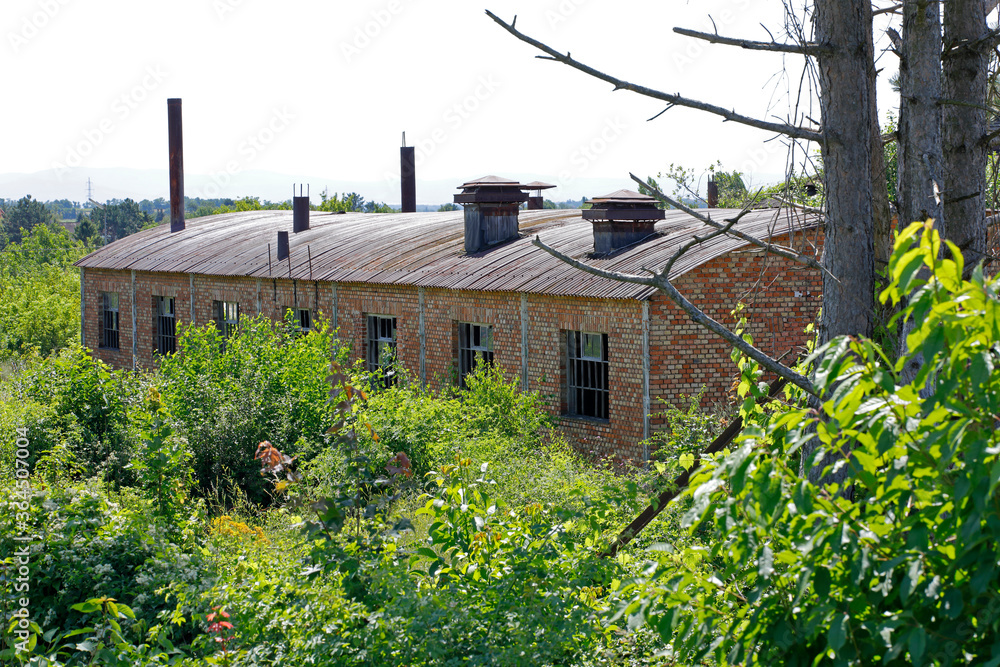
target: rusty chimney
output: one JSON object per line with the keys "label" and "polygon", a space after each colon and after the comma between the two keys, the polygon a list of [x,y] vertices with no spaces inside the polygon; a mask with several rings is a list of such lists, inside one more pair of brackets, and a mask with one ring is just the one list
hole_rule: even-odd
{"label": "rusty chimney", "polygon": [[534,195],[529,195],[527,202],[527,210],[540,210],[544,209],[544,199],[541,193],[542,190],[549,189],[557,186],[551,184],[535,181],[530,183],[522,185],[520,189],[527,191],[534,191]]}
{"label": "rusty chimney", "polygon": [[465,251],[472,253],[517,237],[518,233],[518,213],[520,205],[528,199],[527,195],[521,191],[521,183],[496,176],[486,176],[461,185],[462,193],[454,196],[454,203],[464,205],[465,235]]}
{"label": "rusty chimney", "polygon": [[719,192],[717,182],[713,179],[709,179],[707,186],[707,204],[708,208],[716,208],[718,205]]}
{"label": "rusty chimney", "polygon": [[167,99],[168,109],[169,174],[170,186],[171,233],[185,230],[184,174],[183,169],[182,103],[180,98]]}
{"label": "rusty chimney", "polygon": [[656,200],[652,197],[628,190],[620,190],[610,194],[591,199],[593,208],[582,211],[583,219],[591,221],[594,228],[594,246],[595,254],[607,254],[640,241],[655,233],[655,221],[664,219],[666,213],[656,207]]}
{"label": "rusty chimney", "polygon": [[278,231],[277,248],[277,260],[282,260],[287,259],[290,253],[289,234],[287,231]]}
{"label": "rusty chimney", "polygon": [[402,147],[400,148],[401,170],[401,212],[405,213],[416,212],[415,173],[415,151],[414,147],[406,147],[405,132],[403,132],[402,139]]}
{"label": "rusty chimney", "polygon": [[299,188],[299,196],[295,195],[294,185],[293,188],[293,196],[292,200],[293,208],[293,232],[296,233],[308,230],[310,226],[310,210],[308,189],[305,196],[302,195],[302,187],[300,183]]}

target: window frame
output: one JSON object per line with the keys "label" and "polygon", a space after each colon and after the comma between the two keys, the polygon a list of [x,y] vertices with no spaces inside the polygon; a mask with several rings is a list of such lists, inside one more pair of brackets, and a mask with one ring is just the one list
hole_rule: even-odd
{"label": "window frame", "polygon": [[[294,308],[296,326],[299,333],[304,334],[308,334],[312,329],[312,311],[308,308]],[[303,324],[303,313],[305,316],[305,324]]]}
{"label": "window frame", "polygon": [[[374,313],[366,313],[366,368],[371,373],[382,373],[383,382],[386,387],[396,383],[396,377],[388,375],[386,366],[382,363],[383,357],[383,351],[386,346],[390,348],[393,361],[397,358],[398,328],[398,318],[394,315],[386,315]],[[384,335],[385,330],[382,325],[388,326],[390,332],[388,337]]]}
{"label": "window frame", "polygon": [[[215,300],[213,303],[213,318],[220,335],[225,341],[234,336],[238,330],[240,314],[240,307],[239,302],[231,301]],[[229,317],[232,313],[233,317]]]}
{"label": "window frame", "polygon": [[156,336],[154,352],[161,355],[172,354],[176,352],[176,297],[154,295]]}
{"label": "window frame", "polygon": [[[120,296],[118,292],[99,292],[99,326],[98,349],[120,350]],[[114,305],[112,306],[112,296]]]}
{"label": "window frame", "polygon": [[[495,336],[492,324],[458,321],[458,344],[457,349],[458,355],[457,359],[459,387],[466,388],[465,377],[474,371],[480,360],[490,365],[495,363]],[[483,330],[486,331],[487,343],[483,344]],[[477,337],[480,342],[476,343]]]}
{"label": "window frame", "polygon": [[[610,421],[610,386],[609,337],[607,333],[579,330],[565,331],[564,345],[566,364],[566,416],[584,419],[590,419],[606,422]],[[592,343],[591,337],[599,337],[600,357],[595,356],[592,349],[587,351],[588,343]]]}

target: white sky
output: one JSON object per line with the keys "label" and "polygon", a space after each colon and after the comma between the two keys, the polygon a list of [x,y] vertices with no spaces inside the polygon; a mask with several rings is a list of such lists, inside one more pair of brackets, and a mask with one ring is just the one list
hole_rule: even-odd
{"label": "white sky", "polygon": [[[557,200],[604,194],[582,190],[587,179],[622,179],[621,187],[628,187],[628,171],[651,176],[675,162],[701,170],[713,161],[750,173],[755,183],[776,182],[784,171],[787,150],[768,134],[679,107],[647,123],[664,105],[592,79],[561,64],[535,59],[536,51],[506,33],[483,13],[487,7],[505,19],[518,15],[517,27],[597,68],[638,83],[719,104],[758,117],[787,115],[781,56],[709,45],[672,33],[673,25],[710,30],[710,14],[723,34],[768,40],[762,22],[780,38],[781,3],[776,0],[475,0],[360,0],[353,2],[233,0],[4,0],[0,15],[0,65],[7,94],[0,118],[0,173],[32,173],[57,167],[167,169],[166,98],[183,97],[186,174],[224,174],[226,170],[275,172],[336,181],[391,183],[398,173],[401,131],[418,152],[418,201],[423,202],[420,181],[463,181],[490,173],[525,180],[540,178],[561,185],[546,195]],[[788,59],[797,74],[801,59]],[[892,57],[887,74],[897,69]]]}

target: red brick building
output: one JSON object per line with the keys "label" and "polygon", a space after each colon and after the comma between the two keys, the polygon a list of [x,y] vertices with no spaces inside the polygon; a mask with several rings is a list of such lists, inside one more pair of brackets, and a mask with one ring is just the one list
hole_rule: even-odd
{"label": "red brick building", "polygon": [[[595,215],[577,210],[519,211],[497,194],[510,182],[465,184],[465,212],[385,214],[297,214],[285,210],[236,213],[196,219],[174,232],[168,224],[118,240],[81,259],[83,343],[101,359],[120,368],[154,367],[158,353],[171,351],[177,322],[216,323],[231,330],[242,314],[281,318],[290,307],[306,328],[319,313],[331,322],[356,356],[378,364],[378,350],[388,344],[411,374],[435,388],[457,380],[480,358],[489,358],[529,390],[540,390],[568,438],[584,450],[639,459],[646,457],[641,441],[660,424],[648,414],[661,409],[659,399],[676,402],[707,387],[705,406],[726,399],[735,374],[728,345],[693,323],[660,293],[641,285],[613,282],[567,266],[530,243],[535,236],[566,254],[605,269],[634,273],[663,266],[679,247],[707,228],[679,211],[658,212],[662,220],[641,220],[646,213],[628,214],[623,233],[613,230],[614,250],[595,255]],[[779,354],[804,343],[803,329],[815,318],[821,301],[821,277],[814,271],[725,236],[694,248],[675,264],[671,278],[680,291],[718,321],[732,325],[730,312],[739,301],[747,302],[755,341],[764,351]],[[816,219],[771,210],[752,212],[736,228],[812,255],[822,243]],[[720,221],[733,212],[712,210]],[[501,218],[507,231],[491,228]]]}

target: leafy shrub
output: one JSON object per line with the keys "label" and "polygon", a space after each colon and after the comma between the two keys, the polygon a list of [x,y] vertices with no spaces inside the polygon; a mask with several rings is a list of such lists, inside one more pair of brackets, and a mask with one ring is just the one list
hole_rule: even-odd
{"label": "leafy shrub", "polygon": [[311,333],[301,336],[289,322],[275,323],[264,317],[243,317],[237,334],[223,342],[214,326],[185,327],[178,337],[178,352],[161,360],[160,370],[164,404],[178,423],[178,431],[187,438],[194,456],[195,475],[203,493],[226,478],[234,483],[255,503],[268,504],[269,498],[253,456],[259,441],[270,440],[283,451],[309,458],[323,449],[326,432],[332,423],[327,406],[327,371],[334,348],[332,335],[327,325],[318,318]]}
{"label": "leafy shrub", "polygon": [[70,346],[80,339],[80,275],[71,264],[87,252],[84,246],[71,240],[62,228],[54,230],[44,225],[38,225],[19,243],[7,245],[0,254],[0,358],[8,358],[34,349],[46,356]]}
{"label": "leafy shrub", "polygon": [[[916,322],[906,342],[910,353],[893,364],[872,341],[841,337],[816,353],[815,381],[824,398],[818,410],[793,409],[746,433],[734,451],[720,456],[695,477],[686,526],[708,525],[713,534],[710,564],[693,565],[662,559],[654,575],[629,589],[633,599],[622,612],[642,614],[686,663],[713,658],[721,664],[850,665],[1000,664],[1000,504],[996,501],[1000,475],[1000,372],[1000,299],[997,280],[986,280],[980,265],[966,281],[960,250],[948,243],[952,259],[940,259],[940,238],[931,223],[910,225],[900,236],[888,270],[892,280],[882,300],[907,301],[900,316]],[[849,466],[849,481],[815,486],[788,459],[814,441],[821,445],[805,467],[821,462],[828,452],[840,453],[836,466]],[[900,370],[915,356],[924,363],[913,383],[900,384]]]}
{"label": "leafy shrub", "polygon": [[6,412],[12,421],[19,421],[29,429],[33,453],[39,454],[62,442],[67,443],[78,461],[87,470],[87,476],[98,475],[118,485],[133,483],[134,475],[126,468],[133,457],[138,438],[138,422],[134,420],[141,412],[142,389],[148,381],[144,376],[114,370],[79,347],[71,347],[58,354],[30,365],[18,376],[5,385],[5,399],[0,414]]}

